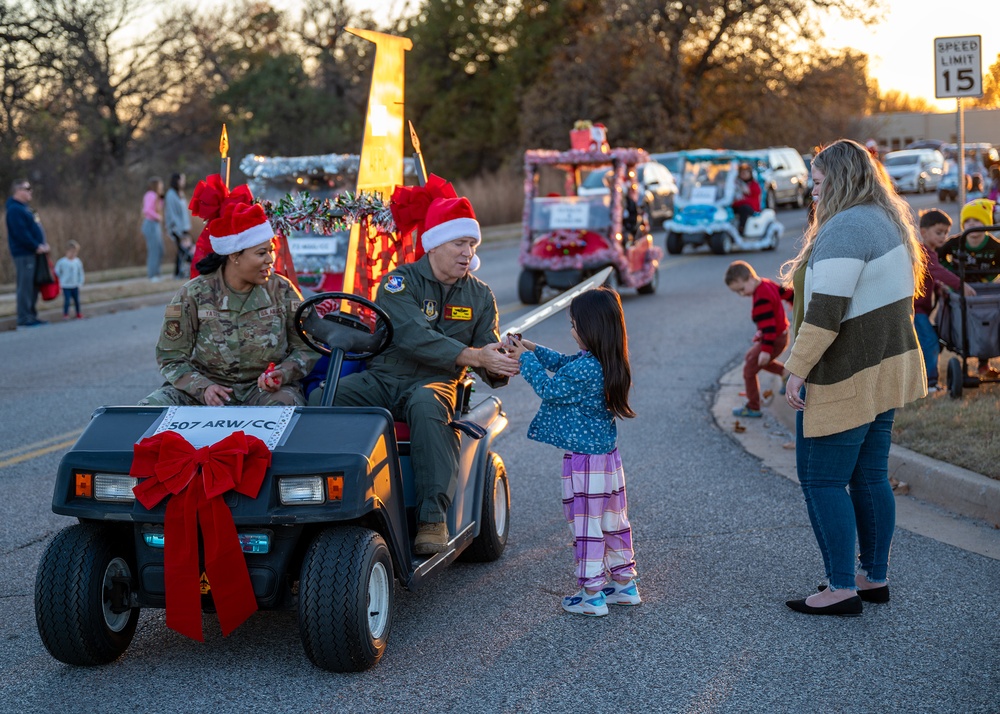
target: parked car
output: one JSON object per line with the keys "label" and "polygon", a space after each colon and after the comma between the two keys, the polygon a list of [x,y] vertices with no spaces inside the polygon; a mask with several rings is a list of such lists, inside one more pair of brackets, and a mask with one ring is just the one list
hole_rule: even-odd
{"label": "parked car", "polygon": [[[994,165],[1000,163],[1000,151],[989,143],[983,142],[966,142],[964,146],[966,175],[971,175],[977,171],[987,176],[990,168]],[[946,159],[957,159],[957,144],[943,144],[940,150]]]}
{"label": "parked car", "polygon": [[885,156],[883,164],[894,185],[899,192],[913,192],[920,193],[937,190],[944,172],[945,166],[944,158],[940,151],[929,149],[914,149],[890,152]]}
{"label": "parked car", "polygon": [[946,161],[945,170],[938,185],[938,199],[941,201],[954,201],[958,200],[958,189],[959,185],[958,174],[958,162],[953,161]]}
{"label": "parked car", "polygon": [[773,209],[784,204],[802,207],[806,204],[808,194],[807,185],[809,174],[802,157],[796,150],[790,147],[771,147],[764,149],[745,152],[760,157],[764,162],[763,178],[767,200],[767,207]]}
{"label": "parked car", "polygon": [[684,159],[683,152],[679,151],[650,154],[651,160],[659,163],[666,167],[676,179],[682,173],[684,165]]}
{"label": "parked car", "polygon": [[908,150],[915,149],[922,149],[941,150],[945,143],[944,141],[938,140],[916,140],[908,144],[903,148]]}
{"label": "parked car", "polygon": [[[633,172],[635,181],[638,186],[638,206],[645,214],[651,225],[656,221],[656,225],[672,216],[674,208],[674,200],[678,189],[673,176],[667,168],[658,162],[650,161],[636,166]],[[609,193],[609,184],[612,172],[610,168],[592,170],[581,184],[577,192],[579,196],[604,195]]]}
{"label": "parked car", "polygon": [[812,154],[802,154],[801,156],[807,171],[807,179],[806,186],[807,190],[806,195],[806,205],[810,204],[813,200],[812,193],[814,186],[814,181],[811,172],[811,168]]}

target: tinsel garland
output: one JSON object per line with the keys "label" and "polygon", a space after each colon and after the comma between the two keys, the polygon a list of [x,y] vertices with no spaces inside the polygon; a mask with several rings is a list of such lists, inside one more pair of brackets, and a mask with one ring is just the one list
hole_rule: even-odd
{"label": "tinsel garland", "polygon": [[396,229],[389,207],[378,193],[361,192],[357,194],[345,192],[332,199],[317,199],[306,190],[294,195],[288,194],[276,203],[265,199],[259,200],[275,232],[288,236],[292,230],[308,230],[317,235],[327,235],[348,230],[363,218],[367,218],[371,226],[383,233],[393,233]]}

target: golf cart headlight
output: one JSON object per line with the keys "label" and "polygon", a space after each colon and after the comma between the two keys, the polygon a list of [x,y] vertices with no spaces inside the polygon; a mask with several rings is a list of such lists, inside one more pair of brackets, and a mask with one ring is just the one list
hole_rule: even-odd
{"label": "golf cart headlight", "polygon": [[713,219],[717,222],[723,222],[727,221],[729,217],[726,209],[719,207],[721,208],[717,208]]}
{"label": "golf cart headlight", "polygon": [[125,475],[99,474],[94,474],[93,483],[94,500],[110,502],[135,502],[135,497],[132,490],[138,483],[138,478]]}
{"label": "golf cart headlight", "polygon": [[282,505],[311,504],[322,504],[325,500],[323,485],[323,478],[319,476],[308,476],[304,477],[295,477],[283,478],[279,480],[279,497]]}

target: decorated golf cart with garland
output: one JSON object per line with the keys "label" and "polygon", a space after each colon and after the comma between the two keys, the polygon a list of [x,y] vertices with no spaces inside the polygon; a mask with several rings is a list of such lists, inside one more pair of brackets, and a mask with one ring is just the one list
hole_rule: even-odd
{"label": "decorated golf cart with garland", "polygon": [[[645,222],[639,221],[634,235],[623,231],[623,211],[625,191],[637,165],[650,159],[644,150],[635,148],[581,149],[567,151],[529,150],[524,156],[525,174],[522,237],[519,261],[521,268],[518,284],[519,299],[526,304],[539,304],[545,287],[565,290],[608,267],[613,267],[611,284],[616,287],[635,288],[641,295],[654,293],[658,284],[658,267],[664,252],[654,242]],[[609,194],[580,196],[576,193],[584,176],[592,170],[610,167],[612,174]],[[540,171],[547,168],[563,172],[563,193],[540,196]]]}
{"label": "decorated golf cart with garland", "polygon": [[[446,517],[450,539],[443,551],[429,556],[413,555],[417,508],[408,430],[381,407],[331,407],[344,360],[362,361],[381,352],[393,341],[392,321],[372,300],[382,274],[415,257],[414,233],[396,229],[384,192],[346,193],[320,200],[302,193],[262,204],[277,235],[279,266],[292,281],[296,270],[285,237],[306,227],[320,236],[350,228],[356,250],[348,252],[345,292],[318,293],[304,300],[295,315],[296,330],[309,345],[330,357],[320,407],[109,406],[98,408],[81,436],[59,463],[52,499],[53,512],[74,520],[47,542],[35,577],[35,615],[41,641],[54,658],[77,667],[107,664],[121,657],[132,642],[142,608],[166,609],[166,626],[200,642],[207,612],[227,636],[259,610],[295,609],[304,652],[316,666],[333,671],[358,671],[375,665],[385,652],[392,628],[396,584],[413,590],[442,573],[454,560],[491,561],[500,557],[507,542],[510,500],[504,463],[491,448],[508,423],[499,399],[490,393],[473,399],[470,378],[460,383],[451,424],[459,440],[459,467],[454,498]],[[368,127],[374,109],[385,126],[384,109],[397,113],[399,134],[376,162],[389,189],[402,183],[402,78],[397,66],[380,67],[379,62],[410,41],[361,30],[354,32],[379,42],[373,77],[388,77],[382,87],[373,78]],[[371,146],[367,129],[361,163]]]}
{"label": "decorated golf cart with garland", "polygon": [[[303,290],[337,291],[342,289],[348,250],[351,219],[338,221],[357,199],[357,183],[361,157],[357,154],[333,154],[286,157],[249,154],[239,163],[239,168],[248,178],[247,184],[258,201],[275,206],[269,213],[273,223],[276,212],[283,221],[280,227],[293,263],[298,286]],[[413,159],[406,158],[403,162],[403,175],[405,184],[417,183]],[[333,203],[324,212],[322,203],[325,199]],[[337,197],[345,197],[338,205]]]}

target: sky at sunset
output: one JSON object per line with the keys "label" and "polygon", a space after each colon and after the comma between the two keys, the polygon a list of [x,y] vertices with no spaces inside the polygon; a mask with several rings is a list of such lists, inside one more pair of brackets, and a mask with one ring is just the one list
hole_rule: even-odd
{"label": "sky at sunset", "polygon": [[[955,111],[955,99],[934,100],[934,37],[982,35],[982,71],[985,75],[1000,53],[1000,14],[993,0],[884,0],[883,4],[887,9],[885,21],[869,29],[857,21],[847,22],[834,15],[822,23],[828,47],[853,47],[869,55],[869,74],[877,80],[882,91],[893,89],[931,101],[939,111]],[[418,6],[420,0],[349,0],[356,9],[368,9],[378,14],[396,16],[404,9]],[[281,5],[295,17],[301,6],[301,0],[287,0]],[[209,4],[222,0],[207,0]]]}
{"label": "sky at sunset", "polygon": [[982,70],[985,75],[1000,53],[1000,13],[990,0],[890,0],[884,4],[889,8],[886,20],[873,28],[866,28],[860,23],[831,20],[823,25],[830,47],[853,47],[868,54],[870,62],[869,73],[877,80],[882,91],[893,89],[934,102],[939,111],[955,111],[956,99],[934,100],[934,37],[982,35]]}
{"label": "sky at sunset", "polygon": [[[869,29],[859,22],[846,22],[835,16],[822,23],[829,47],[853,47],[868,54],[870,61],[869,74],[878,80],[881,91],[895,89],[916,97],[922,97],[934,103],[939,111],[955,111],[955,99],[934,100],[934,37],[982,35],[983,74],[987,73],[1000,51],[1000,12],[992,0],[886,0],[883,4],[888,10],[885,21]],[[354,0],[354,7],[395,14],[406,5],[405,0]]]}

